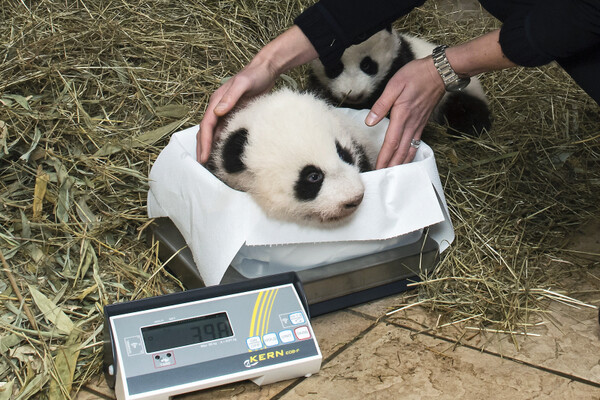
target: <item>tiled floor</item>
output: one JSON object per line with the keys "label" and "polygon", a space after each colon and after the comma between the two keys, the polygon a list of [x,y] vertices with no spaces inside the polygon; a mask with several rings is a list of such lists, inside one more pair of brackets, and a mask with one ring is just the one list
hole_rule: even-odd
{"label": "tiled floor", "polygon": [[[575,307],[557,302],[550,303],[546,314],[539,317],[539,324],[531,329],[532,336],[511,336],[507,334],[471,332],[455,326],[435,330],[437,316],[417,307],[386,316],[387,312],[406,302],[403,294],[314,318],[312,322],[324,358],[320,372],[310,377],[286,381],[260,387],[250,382],[242,382],[177,397],[184,400],[231,399],[396,399],[600,399],[600,332],[597,309],[585,306]],[[592,268],[584,267],[566,283],[583,303],[600,306],[600,267],[597,261]],[[569,247],[598,256],[600,248],[600,223],[594,223],[575,235]],[[112,399],[114,395],[99,377],[99,384],[87,387],[76,399],[83,400],[94,398]]]}
{"label": "tiled floor", "polygon": [[[596,310],[585,308],[577,309],[561,304],[553,304],[551,316],[544,325],[532,330],[537,336],[519,338],[519,349],[503,334],[478,335],[457,345],[458,330],[452,328],[421,333],[423,326],[435,321],[436,317],[414,307],[404,314],[381,318],[391,307],[400,302],[400,298],[392,297],[354,308],[314,318],[313,324],[324,358],[320,372],[312,377],[287,381],[261,387],[249,382],[242,382],[179,397],[186,400],[219,399],[292,399],[303,398],[326,399],[446,399],[450,398],[473,399],[539,399],[600,399],[600,341]],[[113,398],[113,393],[101,383],[80,395],[77,399]]]}

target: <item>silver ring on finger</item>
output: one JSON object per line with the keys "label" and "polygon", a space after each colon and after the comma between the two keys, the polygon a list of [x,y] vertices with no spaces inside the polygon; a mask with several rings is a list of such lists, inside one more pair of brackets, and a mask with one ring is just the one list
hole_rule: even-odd
{"label": "silver ring on finger", "polygon": [[417,139],[412,139],[410,145],[413,148],[418,149],[421,144],[421,140]]}

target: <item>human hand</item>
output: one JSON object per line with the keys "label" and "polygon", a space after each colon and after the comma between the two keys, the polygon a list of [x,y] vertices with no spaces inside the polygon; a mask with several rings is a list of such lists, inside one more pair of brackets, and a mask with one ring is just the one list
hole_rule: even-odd
{"label": "human hand", "polygon": [[252,97],[266,92],[272,88],[279,74],[267,63],[255,58],[254,60],[214,92],[211,96],[203,119],[200,124],[200,128],[197,134],[197,160],[201,163],[207,163],[210,153],[215,129],[218,119],[233,109],[234,106],[239,103],[240,99]]}
{"label": "human hand", "polygon": [[210,153],[215,129],[219,117],[223,116],[233,108],[243,98],[247,98],[264,93],[271,89],[279,75],[294,67],[315,59],[318,55],[311,43],[298,26],[294,25],[262,48],[250,63],[218,89],[211,96],[197,136],[197,160],[202,163],[207,163]]}
{"label": "human hand", "polygon": [[397,71],[387,84],[382,94],[373,106],[365,121],[367,125],[372,126],[380,121],[390,112],[390,122],[386,132],[384,141],[376,162],[376,169],[384,168],[410,162],[414,159],[417,148],[411,145],[411,140],[420,140],[422,132],[433,110],[446,91],[442,80],[434,65],[431,56],[421,59],[413,60]]}

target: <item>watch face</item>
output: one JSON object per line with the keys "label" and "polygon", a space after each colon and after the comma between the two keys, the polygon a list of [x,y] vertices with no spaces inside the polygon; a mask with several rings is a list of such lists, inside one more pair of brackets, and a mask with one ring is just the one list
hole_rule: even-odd
{"label": "watch face", "polygon": [[456,80],[447,84],[446,86],[446,90],[452,92],[460,91],[461,90],[465,88],[470,82],[470,78],[460,78]]}

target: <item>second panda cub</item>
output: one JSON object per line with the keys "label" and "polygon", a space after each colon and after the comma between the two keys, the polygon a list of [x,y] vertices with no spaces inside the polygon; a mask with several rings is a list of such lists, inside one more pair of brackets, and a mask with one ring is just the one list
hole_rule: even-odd
{"label": "second panda cub", "polygon": [[300,93],[284,89],[254,99],[247,104],[233,111],[217,126],[215,143],[207,168],[228,185],[237,190],[248,192],[269,217],[304,224],[330,225],[346,219],[354,213],[363,200],[364,187],[358,173],[370,170],[379,150],[370,142],[365,128],[322,100],[309,93]]}
{"label": "second panda cub", "polygon": [[[369,109],[381,95],[387,83],[400,68],[412,60],[428,56],[436,46],[422,39],[398,32],[389,28],[377,33],[363,42],[346,49],[338,63],[326,68],[318,59],[312,62],[311,89],[331,100],[334,104],[357,109]],[[432,118],[435,122],[448,125],[448,133],[463,133],[477,136],[490,128],[491,122],[487,99],[480,83],[476,78],[472,78],[470,84],[460,92],[446,93],[432,113]]]}

